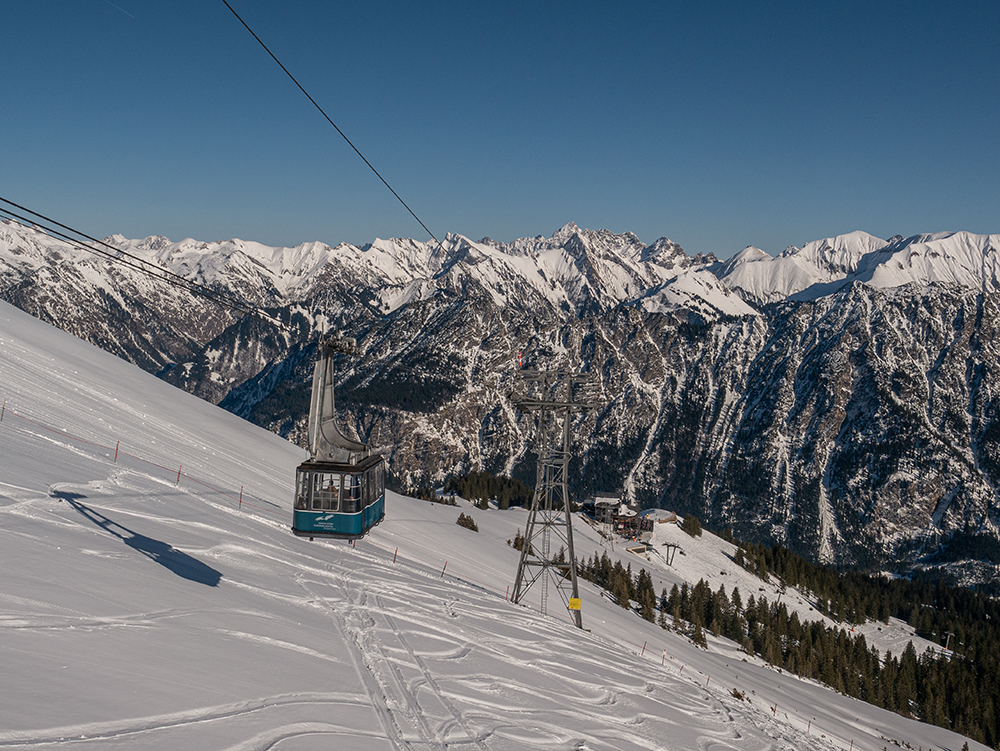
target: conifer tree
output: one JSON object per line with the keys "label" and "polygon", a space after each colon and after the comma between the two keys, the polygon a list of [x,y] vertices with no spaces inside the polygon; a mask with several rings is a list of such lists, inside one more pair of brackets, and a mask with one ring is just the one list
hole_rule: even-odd
{"label": "conifer tree", "polygon": [[683,582],[681,587],[679,604],[680,616],[681,619],[689,622],[693,621],[691,598],[687,582]]}
{"label": "conifer tree", "polygon": [[656,596],[652,578],[646,570],[642,568],[638,576],[638,584],[636,590],[636,599],[639,601],[640,613],[643,618],[648,621],[653,622],[655,618],[656,604]]}
{"label": "conifer tree", "polygon": [[675,628],[680,628],[681,612],[681,597],[680,590],[675,582],[672,587],[668,598],[667,607],[672,619],[672,623]]}
{"label": "conifer tree", "polygon": [[695,623],[693,632],[691,638],[694,644],[705,649],[708,648],[707,640],[703,631],[699,623]]}

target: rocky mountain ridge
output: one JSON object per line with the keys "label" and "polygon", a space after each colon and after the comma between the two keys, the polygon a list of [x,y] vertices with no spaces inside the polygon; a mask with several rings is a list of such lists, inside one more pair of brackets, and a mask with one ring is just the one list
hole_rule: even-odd
{"label": "rocky mountain ridge", "polygon": [[448,473],[483,468],[533,481],[534,418],[517,413],[508,400],[520,351],[526,367],[570,367],[600,376],[599,408],[575,420],[574,491],[621,491],[641,502],[689,512],[751,540],[783,543],[812,560],[983,584],[995,577],[1000,559],[997,493],[1000,476],[1000,424],[996,342],[998,236],[949,233],[883,240],[859,231],[806,244],[773,257],[750,247],[726,262],[689,255],[665,237],[648,246],[634,236],[567,225],[552,235],[501,243],[449,235],[441,245],[405,239],[377,240],[363,247],[314,243],[282,249],[236,240],[216,243],[111,237],[107,241],[175,272],[256,304],[289,325],[283,332],[14,224],[0,223],[0,295],[20,307],[293,440],[301,438],[308,404],[308,377],[318,333],[339,329],[359,338],[360,357],[341,362],[341,402],[348,427],[386,455],[398,484],[438,483]]}

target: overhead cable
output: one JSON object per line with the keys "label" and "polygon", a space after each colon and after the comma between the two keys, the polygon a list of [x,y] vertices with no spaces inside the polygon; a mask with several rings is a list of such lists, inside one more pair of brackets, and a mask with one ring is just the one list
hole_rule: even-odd
{"label": "overhead cable", "polygon": [[226,6],[261,46],[316,108],[322,115],[372,171],[437,244],[438,248],[455,261],[453,254],[445,248],[441,242],[377,170],[307,91],[253,30],[248,25],[227,0],[222,0]]}
{"label": "overhead cable", "polygon": [[[8,216],[23,226],[39,230],[50,236],[60,239],[79,249],[107,258],[111,261],[131,268],[150,277],[187,290],[237,312],[249,315],[271,324],[288,333],[292,330],[283,322],[229,293],[214,289],[163,268],[126,250],[111,245],[0,196],[0,201],[30,215],[32,219],[0,205],[0,213]],[[67,231],[63,232],[39,222],[39,220]],[[67,232],[85,239],[87,242],[78,239]]]}

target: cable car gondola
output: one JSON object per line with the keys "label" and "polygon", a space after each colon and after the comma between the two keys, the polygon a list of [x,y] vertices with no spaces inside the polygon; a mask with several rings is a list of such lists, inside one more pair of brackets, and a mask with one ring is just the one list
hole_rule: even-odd
{"label": "cable car gondola", "polygon": [[385,461],[380,455],[372,455],[367,445],[347,438],[341,434],[335,423],[333,353],[354,354],[355,344],[353,339],[335,337],[322,340],[319,345],[320,357],[314,368],[308,429],[310,458],[298,467],[296,473],[296,495],[293,513],[292,531],[295,535],[310,538],[359,539],[384,518],[385,488]]}

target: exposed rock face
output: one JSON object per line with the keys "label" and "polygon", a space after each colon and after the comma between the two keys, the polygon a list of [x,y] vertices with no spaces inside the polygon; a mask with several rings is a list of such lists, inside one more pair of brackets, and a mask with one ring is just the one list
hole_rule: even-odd
{"label": "exposed rock face", "polygon": [[860,231],[790,249],[774,259],[750,247],[723,265],[711,257],[691,257],[664,237],[647,247],[633,235],[564,227],[549,238],[526,238],[507,244],[448,236],[444,250],[412,240],[379,240],[363,248],[312,243],[294,248],[272,248],[236,240],[220,243],[112,238],[108,241],[168,269],[259,306],[288,325],[284,331],[15,225],[0,224],[0,297],[292,440],[302,440],[316,336],[324,330],[344,330],[359,339],[360,357],[341,362],[343,421],[387,457],[399,485],[438,482],[450,473],[479,467],[533,481],[534,417],[517,414],[508,400],[520,351],[526,367],[569,367],[597,374],[602,396],[598,409],[576,418],[573,481],[578,492],[621,490],[643,503],[686,511],[756,541],[779,542],[811,559],[868,569],[926,573],[974,585],[995,578],[1000,560],[997,489],[1000,480],[1000,355],[997,350],[999,237],[955,233],[880,240]]}

